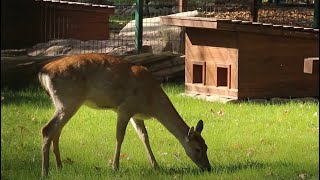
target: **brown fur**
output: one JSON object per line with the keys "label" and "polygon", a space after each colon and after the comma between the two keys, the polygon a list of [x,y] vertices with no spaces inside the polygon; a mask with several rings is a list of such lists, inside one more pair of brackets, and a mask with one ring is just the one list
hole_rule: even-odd
{"label": "brown fur", "polygon": [[[121,145],[124,138],[126,127],[130,119],[143,143],[147,151],[151,165],[156,168],[158,167],[150,146],[148,136],[143,120],[148,117],[154,117],[168,129],[180,142],[185,149],[187,154],[199,167],[208,169],[210,166],[206,153],[206,145],[200,134],[202,128],[196,132],[185,123],[179,115],[169,99],[162,89],[159,83],[155,80],[150,72],[144,66],[132,66],[131,64],[116,57],[105,54],[85,54],[68,56],[52,62],[44,66],[39,73],[39,79],[42,85],[50,95],[56,110],[54,116],[42,130],[43,139],[42,156],[42,175],[47,177],[49,165],[49,151],[51,141],[53,146],[53,151],[55,155],[58,169],[62,167],[59,148],[59,138],[63,127],[76,112],[83,103],[95,108],[109,108],[114,110],[118,113],[116,132],[116,145],[115,154],[113,162],[113,169],[119,169],[119,160]],[[200,123],[199,127],[203,127],[203,123]],[[200,148],[202,153],[197,153]]]}

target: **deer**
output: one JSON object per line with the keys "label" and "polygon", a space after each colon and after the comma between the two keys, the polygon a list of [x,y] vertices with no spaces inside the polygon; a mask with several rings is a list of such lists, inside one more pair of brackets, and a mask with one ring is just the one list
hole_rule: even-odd
{"label": "deer", "polygon": [[49,172],[49,150],[52,143],[52,151],[55,157],[56,166],[58,170],[62,170],[62,164],[59,147],[59,139],[63,128],[83,104],[95,109],[109,109],[114,110],[117,114],[115,151],[112,163],[112,169],[116,172],[119,168],[119,157],[127,126],[130,121],[142,142],[147,152],[148,158],[153,169],[159,169],[159,166],[151,149],[147,131],[143,121],[152,118],[158,120],[181,144],[187,155],[201,170],[210,171],[211,167],[207,155],[207,146],[201,134],[203,127],[203,121],[199,120],[196,126],[189,127],[179,114],[162,88],[160,82],[152,76],[152,74],[146,67],[132,64],[124,60],[123,57],[100,53],[93,53],[89,54],[81,54],[65,56],[57,59],[46,64],[39,70],[38,77],[41,85],[50,97],[55,108],[55,111],[50,121],[41,129],[42,137],[42,166],[41,177],[47,177]]}

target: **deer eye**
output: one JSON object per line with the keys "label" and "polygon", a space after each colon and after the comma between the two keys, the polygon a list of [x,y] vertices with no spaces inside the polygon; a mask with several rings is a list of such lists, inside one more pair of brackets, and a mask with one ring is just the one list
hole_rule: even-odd
{"label": "deer eye", "polygon": [[201,152],[200,148],[196,148],[196,152],[199,153]]}

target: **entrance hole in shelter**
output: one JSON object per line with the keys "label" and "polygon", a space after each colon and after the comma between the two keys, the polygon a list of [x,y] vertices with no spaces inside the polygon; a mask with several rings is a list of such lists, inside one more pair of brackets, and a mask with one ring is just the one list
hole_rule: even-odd
{"label": "entrance hole in shelter", "polygon": [[204,66],[200,64],[193,64],[193,78],[192,83],[204,83]]}
{"label": "entrance hole in shelter", "polygon": [[229,73],[227,72],[229,72],[227,67],[217,67],[217,86],[220,87],[228,87],[228,77]]}

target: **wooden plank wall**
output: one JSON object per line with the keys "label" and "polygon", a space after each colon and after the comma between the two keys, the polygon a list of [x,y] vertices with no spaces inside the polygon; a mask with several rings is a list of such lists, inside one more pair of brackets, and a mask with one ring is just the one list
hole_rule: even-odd
{"label": "wooden plank wall", "polygon": [[114,9],[96,7],[72,4],[72,5],[50,2],[45,2],[41,1],[37,2],[33,0],[25,0],[21,1],[17,0],[1,0],[1,45],[2,49],[17,48],[26,48],[34,45],[40,42],[46,42],[50,40],[64,38],[72,38],[82,40],[104,40],[109,38],[109,25],[108,27],[109,15],[114,14]]}
{"label": "wooden plank wall", "polygon": [[[44,26],[41,27],[41,40],[44,42],[54,39],[58,39],[71,38],[82,40],[103,40],[109,38],[109,28],[108,24],[109,18],[111,11],[100,12],[92,11],[84,11],[80,8],[64,8],[57,4],[49,4],[42,2],[41,9],[42,16],[41,21],[43,22]],[[75,4],[70,6],[76,6]]]}
{"label": "wooden plank wall", "polygon": [[[319,43],[317,39],[288,36],[265,34],[261,34],[253,32],[247,32],[227,31],[211,29],[186,28],[186,63],[185,68],[186,92],[200,93],[211,95],[218,95],[240,99],[247,98],[295,97],[301,97],[310,96],[315,97],[319,96],[319,73],[310,74],[304,73],[304,59],[310,57],[319,57]],[[199,64],[199,62],[204,62],[205,70],[205,82],[201,83],[193,83],[193,64]],[[217,67],[227,68],[230,67],[230,74],[227,87],[217,87]]]}
{"label": "wooden plank wall", "polygon": [[[237,42],[236,40],[237,36],[236,32],[227,31],[223,31],[211,29],[187,28],[186,31],[186,59],[185,70],[186,92],[200,92],[204,94],[212,95],[213,94],[236,98],[237,97],[238,81],[238,53]],[[206,70],[205,75],[205,82],[201,84],[192,84],[193,72],[193,61],[198,62],[204,61]],[[230,67],[230,80],[228,87],[217,87],[217,68],[219,67],[227,68]]]}
{"label": "wooden plank wall", "polygon": [[319,57],[319,44],[318,39],[308,39],[295,37],[291,37],[264,35],[253,33],[239,32],[238,36],[239,56],[239,97],[294,97],[319,96],[319,74],[310,75],[303,72],[304,68],[304,59],[310,57]]}

